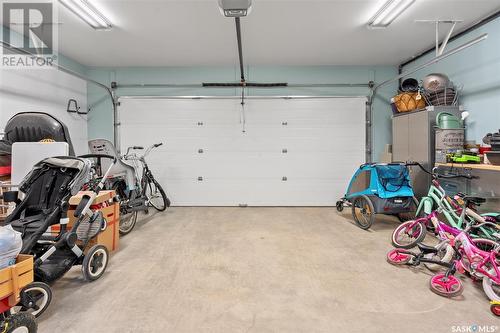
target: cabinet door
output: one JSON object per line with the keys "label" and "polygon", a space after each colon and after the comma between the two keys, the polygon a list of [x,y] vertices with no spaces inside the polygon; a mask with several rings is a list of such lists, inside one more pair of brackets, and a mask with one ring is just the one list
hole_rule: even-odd
{"label": "cabinet door", "polygon": [[393,118],[393,161],[405,161],[409,159],[409,138],[408,134],[409,128],[409,124],[408,115],[401,115]]}
{"label": "cabinet door", "polygon": [[430,155],[429,148],[430,150],[430,132],[429,134],[430,127],[427,112],[417,112],[409,115],[408,121],[408,125],[409,131],[408,130],[409,144],[409,156],[410,160],[419,162],[424,163],[429,163]]}
{"label": "cabinet door", "polygon": [[[431,169],[432,167],[430,159],[430,131],[429,116],[427,112],[418,112],[409,115],[409,129],[408,133],[409,141],[409,160],[419,162],[427,169]],[[417,197],[421,197],[427,193],[431,180],[429,175],[418,168],[412,168],[412,178],[414,191]]]}

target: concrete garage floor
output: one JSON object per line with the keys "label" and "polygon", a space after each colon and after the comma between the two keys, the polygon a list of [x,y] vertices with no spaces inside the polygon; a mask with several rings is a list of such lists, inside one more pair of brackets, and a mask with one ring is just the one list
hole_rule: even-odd
{"label": "concrete garage floor", "polygon": [[391,248],[389,237],[397,222],[392,218],[378,219],[370,232],[363,231],[354,225],[348,212],[339,215],[334,208],[183,208],[175,207],[166,212],[145,218],[132,233],[121,240],[121,250],[113,256],[106,274],[97,282],[86,284],[77,268],[53,286],[54,298],[51,306],[39,321],[39,332],[266,332],[452,332],[455,325],[499,325],[500,321],[489,312],[489,305],[480,286],[465,278],[465,291],[462,299],[450,300],[437,296],[428,289],[429,272],[391,266],[385,260],[386,252]]}

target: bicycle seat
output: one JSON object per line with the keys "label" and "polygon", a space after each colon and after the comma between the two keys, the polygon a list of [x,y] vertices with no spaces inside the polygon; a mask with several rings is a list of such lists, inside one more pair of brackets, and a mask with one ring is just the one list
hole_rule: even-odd
{"label": "bicycle seat", "polygon": [[[93,154],[102,155],[109,155],[117,158],[117,160],[111,171],[110,176],[112,178],[120,177],[125,178],[126,182],[129,189],[135,189],[135,171],[134,167],[124,162],[120,157],[113,144],[109,140],[103,139],[88,140],[89,151]],[[107,169],[112,161],[103,161],[103,169]]]}
{"label": "bicycle seat", "polygon": [[427,245],[420,243],[417,244],[417,245],[420,250],[423,254],[437,253],[438,251],[435,247]]}
{"label": "bicycle seat", "polygon": [[470,196],[466,196],[462,198],[465,202],[470,203],[468,202],[475,204],[475,205],[479,205],[486,202],[486,199],[481,197]]}

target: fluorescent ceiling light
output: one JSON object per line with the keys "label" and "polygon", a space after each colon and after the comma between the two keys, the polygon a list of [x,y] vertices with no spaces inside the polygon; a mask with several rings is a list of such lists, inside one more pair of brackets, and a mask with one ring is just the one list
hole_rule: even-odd
{"label": "fluorescent ceiling light", "polygon": [[369,20],[368,26],[372,28],[384,28],[388,26],[402,13],[411,5],[416,1],[414,0],[388,0],[376,14]]}
{"label": "fluorescent ceiling light", "polygon": [[227,17],[242,17],[246,16],[250,13],[252,2],[252,0],[219,0],[219,6],[222,14]]}
{"label": "fluorescent ceiling light", "polygon": [[86,0],[59,0],[59,2],[92,27],[97,30],[103,30],[110,29],[112,26],[108,19]]}

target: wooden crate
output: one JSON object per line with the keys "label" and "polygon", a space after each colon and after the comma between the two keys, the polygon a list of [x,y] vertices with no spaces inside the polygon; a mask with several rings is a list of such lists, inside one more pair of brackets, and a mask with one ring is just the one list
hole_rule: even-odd
{"label": "wooden crate", "polygon": [[29,284],[33,282],[34,278],[33,267],[33,256],[19,254],[16,260],[16,264],[0,270],[0,300],[3,300],[5,305],[12,307],[18,304],[20,300],[20,291]]}

